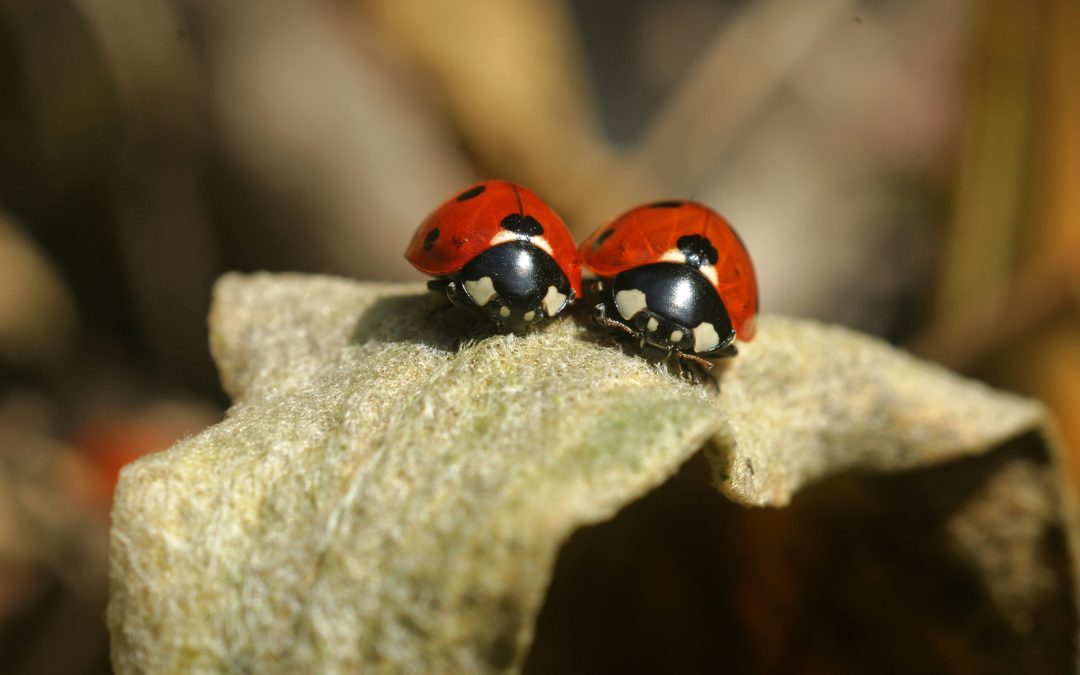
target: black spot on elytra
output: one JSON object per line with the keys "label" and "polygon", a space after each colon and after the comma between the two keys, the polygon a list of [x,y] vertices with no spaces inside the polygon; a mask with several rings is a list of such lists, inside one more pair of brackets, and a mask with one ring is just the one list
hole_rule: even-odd
{"label": "black spot on elytra", "polygon": [[681,207],[684,203],[684,202],[676,200],[670,200],[666,201],[661,201],[650,204],[648,208],[664,209],[668,209]]}
{"label": "black spot on elytra", "polygon": [[426,236],[423,245],[423,250],[430,250],[438,239],[440,235],[440,231],[439,228],[435,228]]}
{"label": "black spot on elytra", "polygon": [[473,198],[483,193],[486,189],[486,185],[478,185],[460,194],[456,199],[457,202],[463,202]]}
{"label": "black spot on elytra", "polygon": [[536,219],[531,216],[514,213],[505,217],[501,222],[501,227],[521,235],[531,236],[530,237],[542,235],[544,231],[542,226]]}
{"label": "black spot on elytra", "polygon": [[708,265],[715,265],[718,260],[718,253],[709,240],[701,235],[695,234],[681,237],[677,240],[676,245],[686,258],[686,264],[696,268]]}
{"label": "black spot on elytra", "polygon": [[595,241],[593,242],[592,247],[595,250],[599,248],[604,242],[614,234],[615,230],[613,228],[607,230],[599,235]]}

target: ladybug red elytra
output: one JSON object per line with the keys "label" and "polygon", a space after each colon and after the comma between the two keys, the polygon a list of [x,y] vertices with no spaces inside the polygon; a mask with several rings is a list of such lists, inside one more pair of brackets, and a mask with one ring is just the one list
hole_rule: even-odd
{"label": "ladybug red elytra", "polygon": [[597,298],[594,317],[598,323],[635,337],[644,356],[660,360],[675,356],[709,369],[713,359],[736,355],[735,337],[747,342],[754,337],[758,300],[757,284],[751,260],[741,240],[724,218],[701,204],[689,201],[665,201],[639,206],[595,231],[579,248],[583,264],[600,278],[590,288]]}
{"label": "ladybug red elytra", "polygon": [[576,246],[562,219],[536,195],[526,188],[503,180],[490,180],[472,186],[444,203],[420,225],[405,253],[407,260],[422,272],[438,277],[428,282],[429,289],[445,293],[453,304],[487,316],[504,328],[520,331],[545,319],[556,316],[581,295],[581,265]]}

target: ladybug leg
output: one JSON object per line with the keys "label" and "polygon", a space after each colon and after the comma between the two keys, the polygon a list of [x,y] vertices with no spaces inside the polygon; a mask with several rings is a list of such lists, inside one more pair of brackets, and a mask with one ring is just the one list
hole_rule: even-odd
{"label": "ladybug leg", "polygon": [[712,369],[714,365],[711,361],[695,355],[679,351],[681,352],[676,352],[681,362],[686,361],[697,365],[707,372]]}
{"label": "ladybug leg", "polygon": [[448,278],[442,277],[429,280],[427,284],[429,291],[445,295],[449,301],[449,304],[441,304],[432,309],[425,318],[429,320],[433,317],[454,307],[468,307],[462,304],[466,299],[457,282]]}
{"label": "ladybug leg", "polygon": [[435,293],[446,295],[450,302],[456,305],[460,304],[456,301],[461,298],[461,292],[457,283],[453,279],[442,277],[428,280],[427,285],[428,290]]}
{"label": "ladybug leg", "polygon": [[719,394],[719,384],[716,378],[712,376],[710,372],[715,365],[713,362],[693,354],[677,351],[677,364],[681,378],[693,384],[705,384]]}
{"label": "ladybug leg", "polygon": [[447,280],[445,291],[448,298],[453,305],[469,310],[472,304],[462,285],[455,280]]}
{"label": "ladybug leg", "polygon": [[676,358],[674,359],[678,372],[679,378],[689,384],[695,385],[700,383],[692,369],[680,358]]}
{"label": "ladybug leg", "polygon": [[622,331],[632,337],[638,337],[636,331],[622,323],[611,319],[607,317],[606,307],[604,303],[599,303],[594,307],[593,320],[600,325],[605,327]]}
{"label": "ladybug leg", "polygon": [[720,381],[717,376],[707,372],[701,373],[701,383],[709,389],[715,395],[720,395]]}
{"label": "ladybug leg", "polygon": [[711,354],[717,357],[734,357],[738,355],[738,350],[735,344],[732,343],[727,345],[721,349]]}

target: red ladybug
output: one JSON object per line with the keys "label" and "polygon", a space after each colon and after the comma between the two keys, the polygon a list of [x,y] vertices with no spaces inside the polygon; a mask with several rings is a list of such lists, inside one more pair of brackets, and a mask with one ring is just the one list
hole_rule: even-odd
{"label": "red ladybug", "polygon": [[601,324],[634,336],[644,356],[662,360],[674,356],[709,368],[712,359],[736,355],[735,337],[748,342],[754,335],[758,301],[757,284],[751,260],[739,237],[724,218],[701,204],[688,201],[663,201],[635,208],[594,232],[579,248],[584,265],[600,278],[592,287],[598,298],[594,318]]}
{"label": "red ladybug", "polygon": [[422,272],[439,277],[428,282],[429,289],[445,293],[453,304],[488,316],[501,327],[520,331],[547,318],[555,317],[581,295],[581,264],[574,241],[560,217],[529,189],[503,180],[490,180],[473,186],[444,203],[421,224],[404,254],[407,260]]}

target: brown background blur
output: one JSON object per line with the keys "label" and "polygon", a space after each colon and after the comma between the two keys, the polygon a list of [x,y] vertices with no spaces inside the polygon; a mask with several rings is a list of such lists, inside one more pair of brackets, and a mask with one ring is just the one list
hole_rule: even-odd
{"label": "brown background blur", "polygon": [[106,594],[107,512],[118,466],[218,420],[225,406],[206,344],[206,316],[213,280],[226,270],[294,270],[369,279],[420,280],[400,255],[415,226],[435,205],[477,178],[502,177],[528,184],[559,211],[579,238],[629,206],[660,198],[693,198],[715,207],[737,226],[757,263],[764,310],[835,321],[878,335],[955,369],[1041,398],[1055,410],[1073,447],[1080,448],[1080,8],[1075,0],[545,0],[1,0],[0,5],[0,673],[109,672],[103,610]]}

